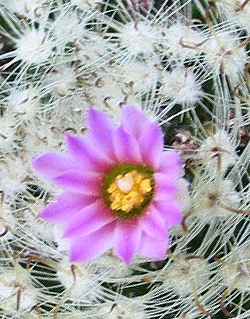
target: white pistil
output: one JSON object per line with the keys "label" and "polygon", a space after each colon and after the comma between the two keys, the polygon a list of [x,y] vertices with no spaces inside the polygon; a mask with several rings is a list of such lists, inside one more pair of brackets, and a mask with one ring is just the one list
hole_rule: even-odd
{"label": "white pistil", "polygon": [[131,174],[126,174],[126,175],[116,180],[116,184],[119,189],[124,193],[129,193],[132,189],[134,185],[134,180]]}

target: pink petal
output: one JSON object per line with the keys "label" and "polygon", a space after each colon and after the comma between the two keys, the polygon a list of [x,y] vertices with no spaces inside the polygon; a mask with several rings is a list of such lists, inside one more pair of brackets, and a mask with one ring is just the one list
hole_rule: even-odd
{"label": "pink petal", "polygon": [[154,200],[157,202],[160,201],[168,201],[168,202],[172,201],[176,199],[176,189],[171,188],[173,187],[168,188],[164,187],[166,188],[160,188],[155,190]]}
{"label": "pink petal", "polygon": [[154,204],[155,207],[165,221],[166,221],[167,225],[168,228],[172,228],[172,227],[181,223],[183,218],[183,215],[181,210],[180,205],[173,201],[158,201],[154,202]]}
{"label": "pink petal", "polygon": [[116,219],[109,209],[105,208],[103,204],[99,200],[94,203],[86,207],[75,216],[73,216],[69,224],[67,224],[64,235],[65,238],[70,238],[80,236],[85,236],[93,232],[94,232],[100,228]]}
{"label": "pink petal", "polygon": [[168,188],[173,187],[175,190],[176,192],[176,182],[179,177],[173,178],[173,176],[166,173],[159,172],[154,174],[154,178],[156,182],[159,187],[164,187]]}
{"label": "pink petal", "polygon": [[176,196],[177,192],[177,181],[169,176],[169,175],[161,173],[156,173],[154,174],[155,186],[155,192],[154,199],[157,200],[166,200],[164,201],[170,200],[174,200]]}
{"label": "pink petal", "polygon": [[105,154],[108,158],[113,159],[114,159],[114,153],[112,140],[112,136],[114,129],[113,125],[111,121],[107,115],[103,112],[98,111],[94,109],[90,109],[88,113],[88,122],[89,134],[92,140],[94,146],[101,150],[103,154]]}
{"label": "pink petal", "polygon": [[71,262],[87,262],[91,261],[101,255],[113,246],[113,242],[114,228],[115,226],[113,222],[92,233],[89,235],[84,237],[80,237],[71,242],[71,249],[70,258]]}
{"label": "pink petal", "polygon": [[142,217],[140,221],[142,226],[142,229],[150,236],[157,239],[165,239],[167,235],[168,231],[165,221],[154,207],[151,207],[149,211]]}
{"label": "pink petal", "polygon": [[116,129],[113,136],[114,148],[115,155],[118,161],[122,162],[126,162],[137,163],[142,161],[141,157],[138,143],[133,136],[129,134],[121,127],[117,129]]}
{"label": "pink petal", "polygon": [[114,248],[116,255],[122,259],[125,263],[130,264],[136,254],[140,244],[141,238],[141,228],[137,220],[126,220],[122,221],[117,221],[116,230],[115,228]]}
{"label": "pink petal", "polygon": [[65,134],[66,140],[70,152],[75,159],[79,161],[79,163],[84,169],[89,170],[97,171],[97,172],[101,171],[101,172],[108,168],[112,162],[100,152],[99,148],[95,147],[94,143],[93,143],[92,139],[87,136],[83,137],[79,137],[71,134]]}
{"label": "pink petal", "polygon": [[173,178],[175,179],[180,177],[183,176],[184,172],[183,168],[183,164],[180,156],[177,152],[173,151],[166,151],[161,154],[161,157],[159,171],[161,173],[167,174],[170,177],[168,178]]}
{"label": "pink petal", "polygon": [[142,110],[138,109],[137,107],[129,106],[124,106],[122,110],[122,126],[128,133],[132,135],[137,139],[139,139],[152,123],[147,117]]}
{"label": "pink petal", "polygon": [[167,235],[164,240],[159,240],[151,237],[143,233],[140,247],[138,253],[143,256],[155,260],[164,260],[166,257],[167,252],[169,243],[169,239]]}
{"label": "pink petal", "polygon": [[33,160],[32,164],[34,168],[38,173],[46,178],[50,179],[57,176],[61,175],[64,172],[70,169],[73,169],[79,166],[77,164],[72,158],[64,154],[56,153],[46,153],[46,154],[39,156]]}
{"label": "pink petal", "polygon": [[164,144],[162,131],[161,131],[160,127],[152,123],[144,132],[141,136],[139,140],[140,148],[141,153],[144,160],[147,164],[157,169],[159,166],[161,153],[163,152],[163,146]]}
{"label": "pink petal", "polygon": [[92,175],[84,175],[86,176],[81,175],[76,171],[71,171],[64,173],[64,174],[53,179],[54,183],[56,183],[56,184],[64,189],[74,193],[79,193],[94,196],[98,196],[100,193],[100,186],[102,182],[101,178],[100,176]]}
{"label": "pink petal", "polygon": [[48,221],[56,223],[60,223],[62,224],[66,222],[72,218],[72,216],[90,204],[95,200],[93,197],[86,196],[81,194],[65,193],[58,198],[56,202],[50,204],[40,213],[40,217]]}

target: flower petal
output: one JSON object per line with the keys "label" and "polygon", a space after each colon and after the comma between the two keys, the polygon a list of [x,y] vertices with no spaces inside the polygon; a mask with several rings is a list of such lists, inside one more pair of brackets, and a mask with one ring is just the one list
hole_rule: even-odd
{"label": "flower petal", "polygon": [[168,231],[166,224],[164,220],[159,213],[154,207],[151,207],[149,212],[145,213],[145,214],[141,219],[140,221],[142,225],[142,229],[144,230],[146,234],[154,238],[159,239],[165,239],[167,235]]}
{"label": "flower petal", "polygon": [[89,110],[88,115],[88,122],[89,134],[93,143],[93,145],[102,151],[108,158],[113,159],[114,159],[114,152],[113,148],[112,137],[111,139],[114,129],[114,127],[111,121],[107,115],[103,112],[98,111],[93,108]]}
{"label": "flower petal", "polygon": [[155,186],[155,193],[154,198],[156,201],[161,200],[165,200],[165,201],[169,200],[174,200],[176,197],[178,189],[177,186],[177,182],[176,180],[171,178],[171,175],[169,178],[169,175],[161,173],[156,173],[154,174]]}
{"label": "flower petal", "polygon": [[163,135],[161,130],[160,127],[152,123],[144,132],[140,138],[139,140],[140,148],[141,153],[144,161],[149,165],[153,166],[156,170],[159,166],[160,160],[160,156],[163,150],[164,141],[163,140]]}
{"label": "flower petal", "polygon": [[139,254],[154,260],[156,261],[163,260],[167,257],[166,256],[169,244],[169,240],[168,236],[163,240],[159,240],[151,237],[143,233],[141,243],[139,250]]}
{"label": "flower petal", "polygon": [[161,173],[167,174],[170,177],[168,178],[173,178],[175,179],[180,177],[183,176],[184,172],[183,168],[183,164],[180,156],[177,152],[173,151],[166,151],[168,152],[163,152],[161,155],[159,171]]}
{"label": "flower petal", "polygon": [[141,237],[141,228],[139,224],[138,220],[125,220],[123,221],[117,221],[116,230],[115,228],[114,248],[116,255],[120,257],[125,263],[130,264],[135,256],[140,245]]}
{"label": "flower petal", "polygon": [[41,211],[40,216],[42,218],[50,222],[58,223],[62,224],[66,222],[71,219],[73,215],[80,211],[85,207],[91,204],[95,199],[94,197],[91,197],[80,194],[66,193],[64,193],[58,198],[56,202],[49,204],[46,208]]}
{"label": "flower petal", "polygon": [[89,171],[93,170],[98,172],[103,171],[109,167],[111,163],[111,161],[105,157],[106,156],[99,151],[99,148],[95,147],[93,141],[87,136],[83,137],[79,137],[72,134],[65,134],[66,141],[70,152],[75,159],[79,161],[79,163],[84,169]]}
{"label": "flower petal", "polygon": [[134,137],[126,132],[121,126],[120,128],[116,129],[113,136],[114,149],[115,155],[118,161],[123,162],[137,163],[142,161],[141,157],[138,143]]}
{"label": "flower petal", "polygon": [[168,228],[172,228],[172,227],[181,223],[183,218],[183,215],[180,206],[176,202],[172,201],[158,201],[154,202],[154,204],[155,207],[165,221],[166,221],[167,225]]}
{"label": "flower petal", "polygon": [[[159,173],[155,173],[154,176],[155,182],[157,183],[158,187],[169,188],[173,188],[173,191],[177,192],[176,186],[176,182],[177,178],[175,179],[170,175],[166,173],[161,173],[161,172]],[[179,180],[179,177],[178,178]]]}
{"label": "flower petal", "polygon": [[130,106],[124,106],[122,109],[122,126],[125,130],[127,132],[132,135],[138,140],[151,124],[151,121],[145,116],[144,112],[136,107]]}
{"label": "flower petal", "polygon": [[86,176],[81,175],[76,171],[69,171],[53,179],[54,183],[56,183],[56,184],[64,189],[74,193],[80,193],[88,195],[94,195],[98,196],[100,192],[101,178],[100,176],[92,175],[84,175]]}
{"label": "flower petal", "polygon": [[70,238],[80,236],[85,236],[93,232],[94,232],[100,228],[116,219],[116,217],[112,214],[110,210],[106,208],[102,204],[100,200],[97,200],[96,202],[86,207],[75,216],[73,216],[70,222],[67,226],[64,233],[64,238]]}
{"label": "flower petal", "polygon": [[60,175],[67,170],[77,168],[77,164],[73,159],[68,156],[64,154],[56,153],[46,153],[43,155],[39,156],[33,160],[32,164],[34,168],[38,173],[40,175],[48,179],[50,179]]}
{"label": "flower petal", "polygon": [[113,246],[114,228],[115,226],[113,222],[92,233],[89,235],[84,237],[80,237],[71,242],[71,247],[70,258],[71,262],[87,262],[91,261],[101,255]]}

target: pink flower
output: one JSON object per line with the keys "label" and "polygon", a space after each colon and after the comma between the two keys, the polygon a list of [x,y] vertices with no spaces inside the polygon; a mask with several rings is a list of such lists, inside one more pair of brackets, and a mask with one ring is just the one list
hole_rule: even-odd
{"label": "pink flower", "polygon": [[88,262],[113,247],[114,253],[127,263],[131,263],[135,255],[141,255],[156,260],[161,260],[165,258],[169,242],[168,230],[182,221],[182,213],[176,199],[178,182],[182,174],[182,167],[180,159],[177,153],[173,151],[163,151],[163,135],[159,126],[148,119],[143,112],[134,107],[128,106],[123,108],[121,127],[115,127],[107,116],[102,112],[92,109],[88,113],[88,132],[82,137],[66,134],[68,153],[47,153],[36,158],[32,164],[39,174],[64,190],[63,194],[58,198],[56,202],[49,205],[42,211],[40,216],[49,222],[62,225],[64,230],[64,237],[68,239],[70,244],[70,257],[72,262]]}

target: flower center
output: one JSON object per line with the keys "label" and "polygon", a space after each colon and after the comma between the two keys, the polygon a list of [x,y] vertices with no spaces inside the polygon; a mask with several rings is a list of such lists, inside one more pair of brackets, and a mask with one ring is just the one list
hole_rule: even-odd
{"label": "flower center", "polygon": [[122,210],[126,212],[130,212],[134,208],[139,207],[143,202],[145,198],[145,195],[149,194],[152,190],[151,182],[150,178],[145,177],[141,174],[136,171],[132,171],[124,175],[118,175],[115,180],[110,186],[107,191],[110,195],[111,207],[114,210]]}
{"label": "flower center", "polygon": [[134,217],[142,213],[151,201],[153,195],[154,185],[153,175],[152,170],[146,167],[140,166],[121,165],[112,170],[112,171],[106,178],[104,185],[104,198],[106,202],[113,212],[120,217],[125,218],[129,218]]}

